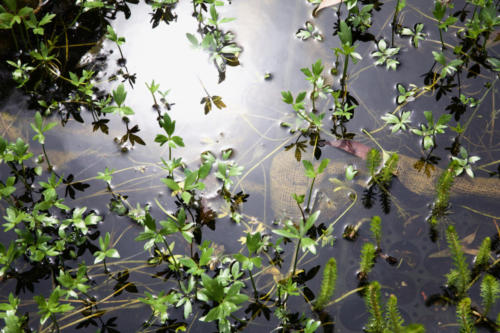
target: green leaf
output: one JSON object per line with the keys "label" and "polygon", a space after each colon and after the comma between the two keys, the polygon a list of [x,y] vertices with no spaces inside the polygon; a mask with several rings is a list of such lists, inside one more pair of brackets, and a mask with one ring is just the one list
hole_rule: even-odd
{"label": "green leaf", "polygon": [[488,63],[490,63],[493,68],[494,71],[499,72],[500,72],[500,59],[495,58],[491,57],[490,57],[486,59]]}
{"label": "green leaf", "polygon": [[314,255],[316,254],[316,242],[310,238],[306,237],[304,238],[302,238],[301,245],[302,250],[304,253],[307,249],[308,250]]}
{"label": "green leaf", "polygon": [[286,237],[287,238],[296,239],[300,238],[298,234],[287,231],[282,229],[278,229],[276,230],[272,230],[272,232],[280,236]]}
{"label": "green leaf", "polygon": [[323,66],[320,58],[312,65],[312,69],[315,76],[319,76],[322,72],[324,67]]}
{"label": "green leaf", "polygon": [[170,178],[164,178],[160,180],[169,187],[172,191],[176,191],[180,190],[180,187],[177,182]]}
{"label": "green leaf", "polygon": [[309,78],[310,77],[312,77],[312,75],[311,71],[307,68],[302,68],[300,69],[305,76]]}
{"label": "green leaf", "polygon": [[192,34],[190,33],[186,33],[186,36],[191,43],[194,47],[198,47],[199,46],[197,38]]}
{"label": "green leaf", "polygon": [[112,258],[120,258],[119,252],[115,249],[110,249],[106,251],[106,256]]}
{"label": "green leaf", "polygon": [[323,172],[329,163],[330,161],[330,159],[326,158],[327,159],[323,159],[320,164],[318,168],[317,174],[319,174],[323,173]]}
{"label": "green leaf", "polygon": [[35,115],[35,127],[36,125],[37,129],[40,129],[41,131],[42,127],[42,117],[40,113],[40,112],[37,111]]}
{"label": "green leaf", "polygon": [[347,45],[352,45],[352,36],[351,29],[347,24],[345,21],[341,21],[340,24],[340,28],[338,34],[342,44]]}
{"label": "green leaf", "polygon": [[282,99],[285,103],[289,104],[293,104],[293,97],[290,91],[281,91]]}
{"label": "green leaf", "polygon": [[171,138],[173,142],[175,142],[176,145],[182,147],[184,147],[184,143],[182,138],[178,136],[174,136]]}
{"label": "green leaf", "polygon": [[318,175],[315,172],[314,168],[311,162],[307,160],[303,160],[302,162],[306,170],[305,171],[305,175],[310,178],[314,178]]}
{"label": "green leaf", "polygon": [[40,20],[39,25],[42,26],[47,24],[51,22],[52,20],[56,15],[57,14],[46,13],[44,17]]}
{"label": "green leaf", "polygon": [[355,170],[353,165],[348,165],[345,171],[345,176],[347,180],[353,180],[353,179],[359,171]]}
{"label": "green leaf", "polygon": [[[442,65],[445,66],[446,64],[446,59],[443,53],[441,52],[439,53],[435,51],[432,51],[432,53],[434,57],[435,61],[436,61]],[[436,3],[438,2],[437,0]]]}
{"label": "green leaf", "polygon": [[261,234],[258,232],[254,234],[247,233],[246,238],[246,244],[250,255],[251,254],[256,253],[259,249],[261,245]]}
{"label": "green leaf", "polygon": [[319,210],[315,212],[308,217],[306,223],[304,227],[303,234],[304,235],[306,234],[308,230],[312,227],[319,217],[320,212]]}
{"label": "green leaf", "polygon": [[227,45],[220,49],[221,54],[222,53],[226,53],[235,54],[239,52],[241,52],[241,48],[234,44],[229,44],[231,45]]}
{"label": "green leaf", "polygon": [[120,84],[115,91],[114,89],[113,92],[113,97],[115,101],[118,105],[119,106],[124,102],[127,95],[123,84]]}
{"label": "green leaf", "polygon": [[307,94],[307,92],[303,91],[304,92],[300,92],[297,96],[295,100],[296,105],[297,104],[303,101],[305,98]]}

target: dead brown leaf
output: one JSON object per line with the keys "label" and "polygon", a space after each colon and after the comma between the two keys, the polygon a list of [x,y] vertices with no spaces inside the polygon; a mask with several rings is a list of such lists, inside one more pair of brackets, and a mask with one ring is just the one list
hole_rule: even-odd
{"label": "dead brown leaf", "polygon": [[317,16],[318,12],[323,9],[329,7],[334,6],[342,2],[342,0],[323,0],[320,4],[313,12],[313,16]]}

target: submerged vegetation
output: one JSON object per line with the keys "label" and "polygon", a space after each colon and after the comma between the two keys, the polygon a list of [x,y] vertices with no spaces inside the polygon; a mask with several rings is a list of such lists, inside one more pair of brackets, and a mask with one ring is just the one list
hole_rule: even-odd
{"label": "submerged vegetation", "polygon": [[[146,83],[127,61],[129,38],[114,21],[118,16],[131,17],[139,0],[28,1],[0,0],[0,70],[8,75],[4,97],[21,92],[28,102],[28,137],[0,123],[0,208],[3,231],[0,244],[0,314],[5,332],[83,330],[117,332],[121,330],[171,332],[207,329],[224,333],[248,330],[330,332],[336,329],[380,333],[452,329],[456,332],[500,331],[500,273],[498,217],[453,201],[454,194],[498,199],[500,169],[495,122],[498,113],[494,105],[500,61],[498,57],[499,2],[494,0],[426,1],[432,8],[409,1],[305,0],[316,18],[287,34],[301,40],[300,47],[328,48],[328,54],[299,69],[305,80],[282,87],[279,113],[293,113],[275,121],[289,132],[276,148],[263,158],[252,145],[258,160],[253,166],[241,163],[238,147],[196,151],[193,142],[199,140],[195,117],[210,117],[231,107],[227,99],[210,93],[214,85],[201,83],[201,96],[190,90],[190,97],[203,105],[187,122],[177,111],[176,96],[153,79]],[[229,17],[231,0],[187,0],[197,31],[182,31],[182,40],[205,53],[217,72],[217,85],[233,74],[227,66],[240,66],[240,55],[253,48],[224,27],[238,28],[238,17]],[[49,144],[56,144],[67,125],[72,136],[78,136],[73,119],[103,136],[112,133],[119,152],[130,155],[131,167],[104,156],[105,166],[94,172],[88,155],[79,170],[61,168]],[[256,203],[245,189],[245,178],[279,149],[301,162],[279,170],[288,170],[279,183],[280,198],[270,198],[274,218],[267,217],[264,179],[264,203],[258,212],[247,210]],[[419,77],[400,77],[390,85],[370,88],[391,101],[394,110],[376,113],[359,96],[356,79],[367,69],[390,76],[409,70],[413,53],[431,68]],[[148,10],[152,29],[179,24],[185,9],[179,0],[153,0],[142,3]],[[420,242],[421,250],[446,248],[436,254],[411,259],[411,247],[397,248],[400,240]],[[435,288],[423,284],[425,275],[416,262],[440,257],[450,271],[423,264]],[[155,146],[143,167],[133,165],[137,146]],[[474,142],[479,130],[490,132],[490,152]],[[340,162],[332,147],[339,148],[358,159],[352,164]],[[134,180],[147,179],[146,197],[135,195]],[[142,119],[144,106],[150,107],[155,118],[153,128]],[[482,129],[487,96],[492,96],[490,120]],[[416,215],[408,214],[425,195],[429,205]],[[455,214],[454,209],[463,209],[478,215],[481,222]],[[131,329],[127,312],[139,308],[141,316]],[[138,89],[147,89],[148,102],[133,97]],[[413,10],[426,23],[409,20],[406,10]],[[155,170],[144,176],[122,176],[131,170],[143,174],[147,167]],[[107,202],[90,209],[93,197],[105,197]],[[426,99],[436,100],[437,108],[416,104]],[[357,302],[355,314],[349,301],[364,299],[364,311]],[[107,70],[105,64],[116,57],[116,70]],[[321,30],[325,19],[333,30],[330,35]],[[308,81],[307,90],[289,91]],[[479,154],[492,160],[479,166]],[[102,52],[103,43],[119,54]],[[266,83],[279,76],[265,72]],[[359,118],[369,119],[359,132]],[[341,240],[339,222],[347,225]],[[89,182],[98,191],[88,195]],[[119,220],[119,231],[108,224]],[[262,137],[269,134],[250,125]],[[400,191],[410,192],[403,200]],[[272,98],[279,101],[279,91]]]}

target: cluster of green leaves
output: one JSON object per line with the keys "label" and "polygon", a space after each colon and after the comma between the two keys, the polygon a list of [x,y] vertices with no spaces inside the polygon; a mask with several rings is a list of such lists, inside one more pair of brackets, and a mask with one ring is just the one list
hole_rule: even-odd
{"label": "cluster of green leaves", "polygon": [[171,119],[167,113],[164,113],[163,118],[159,120],[160,125],[165,132],[166,135],[161,134],[157,134],[155,138],[155,142],[159,143],[162,147],[166,142],[169,149],[169,161],[171,158],[171,151],[173,148],[184,147],[184,143],[182,138],[180,136],[174,135],[176,121]]}
{"label": "cluster of green leaves", "polygon": [[456,156],[452,156],[453,160],[457,161],[458,164],[455,170],[457,177],[465,171],[469,177],[474,178],[474,175],[472,169],[472,164],[480,160],[480,157],[476,156],[468,156],[467,150],[462,146],[461,146],[459,151],[460,157]]}
{"label": "cluster of green leaves", "polygon": [[458,18],[452,15],[445,18],[446,13],[448,8],[453,9],[454,4],[448,1],[435,1],[434,5],[435,4],[433,12],[432,12],[435,19],[438,20],[438,25],[442,47],[444,49],[445,47],[442,34],[443,31],[446,32],[449,26],[453,25],[458,19]]}
{"label": "cluster of green leaves", "polygon": [[335,63],[338,64],[340,56],[343,55],[344,57],[344,63],[342,75],[341,79],[343,96],[345,95],[347,90],[346,86],[347,84],[347,71],[350,59],[355,63],[362,59],[361,55],[355,51],[357,46],[353,44],[352,28],[345,22],[341,20],[339,27],[338,35],[341,43],[341,47],[334,48],[334,52],[336,59]]}
{"label": "cluster of green leaves", "polygon": [[306,40],[312,37],[314,40],[319,41],[323,41],[323,37],[322,35],[315,27],[311,22],[307,21],[305,24],[305,30],[304,28],[300,28],[297,32],[296,37],[301,39],[302,40]]}
{"label": "cluster of green leaves", "polygon": [[[57,326],[57,315],[73,310],[73,306],[62,301],[62,297],[83,298],[89,287],[89,281],[86,275],[87,267],[83,262],[74,274],[68,269],[70,261],[79,258],[75,249],[90,241],[88,237],[102,218],[93,212],[89,212],[85,206],[70,209],[57,194],[64,179],[52,171],[45,175],[30,149],[29,145],[19,138],[13,143],[0,137],[0,162],[10,169],[12,175],[0,180],[0,198],[8,204],[3,217],[4,232],[12,234],[12,239],[7,246],[0,244],[0,278],[5,279],[14,277],[21,273],[16,269],[18,260],[24,260],[33,266],[42,265],[54,271],[54,276],[58,273],[55,287],[47,298],[36,294],[34,298],[39,308],[40,324],[44,325],[50,318],[53,325]],[[0,304],[1,316],[12,331],[19,331],[26,317],[15,314],[19,301],[11,296],[8,304]],[[55,127],[55,122],[44,126],[40,113],[35,113],[35,121],[31,126],[37,135],[33,138],[44,146],[46,132]],[[109,234],[106,234],[105,240],[100,239],[101,250],[94,253],[97,263],[101,257],[117,257],[117,252],[109,247]]]}
{"label": "cluster of green leaves", "polygon": [[[345,1],[348,12],[348,16],[346,20],[352,28],[358,30],[362,32],[366,31],[367,29],[371,27],[372,19],[372,15],[371,13],[374,7],[374,4],[365,4],[360,1],[354,0]],[[361,8],[357,5],[361,3]]]}
{"label": "cluster of green leaves", "polygon": [[372,53],[373,56],[379,58],[375,61],[375,65],[382,65],[385,63],[387,69],[396,70],[399,61],[393,58],[393,57],[399,53],[400,47],[392,48],[394,47],[388,47],[384,39],[381,39],[377,44],[378,50]]}
{"label": "cluster of green leaves", "polygon": [[380,118],[386,122],[384,123],[391,125],[391,129],[392,133],[395,133],[399,131],[406,131],[411,121],[410,116],[411,118],[411,112],[409,111],[404,111],[399,114],[401,115],[396,115],[389,113],[387,113]]}
{"label": "cluster of green leaves", "polygon": [[417,86],[413,84],[409,84],[409,88],[407,91],[407,88],[401,84],[398,83],[396,86],[397,89],[399,94],[397,98],[397,103],[400,104],[404,104],[402,103],[413,101],[418,88],[417,87]]}
{"label": "cluster of green leaves", "polygon": [[194,15],[201,27],[198,31],[202,40],[200,40],[192,34],[187,32],[186,36],[193,46],[193,47],[200,48],[209,53],[210,60],[213,61],[219,73],[219,83],[225,79],[226,65],[235,66],[239,65],[238,55],[243,49],[236,44],[234,34],[228,31],[224,31],[220,29],[220,25],[235,20],[234,18],[229,18],[221,17],[216,7],[225,5],[223,0],[194,0]]}
{"label": "cluster of green leaves", "polygon": [[422,137],[422,149],[427,150],[434,148],[436,144],[436,138],[437,134],[443,134],[448,126],[447,124],[451,119],[451,114],[442,114],[437,121],[434,121],[434,115],[432,111],[423,111],[427,124],[421,124],[419,128],[414,128],[410,127],[410,117],[411,113],[408,111],[404,111],[399,117],[395,115],[389,114],[384,115],[382,118],[387,124],[394,124],[390,127],[394,133],[400,130],[406,130],[407,126],[411,132],[421,137]]}
{"label": "cluster of green leaves", "polygon": [[3,329],[7,332],[21,332],[25,325],[27,320],[26,316],[16,314],[20,303],[20,300],[11,293],[10,292],[8,299],[8,303],[0,303],[0,317],[4,322],[5,325]]}
{"label": "cluster of green leaves", "polygon": [[442,67],[440,74],[440,76],[442,79],[449,75],[450,75],[454,74],[457,70],[458,66],[462,65],[463,61],[459,59],[454,59],[449,62],[447,60],[443,52],[440,52],[432,51],[432,53],[436,62],[440,64]]}
{"label": "cluster of green leaves", "polygon": [[39,20],[37,19],[33,8],[26,6],[18,9],[18,1],[14,0],[4,0],[5,6],[0,5],[0,29],[13,29],[15,25],[19,25],[24,24],[26,30],[31,30],[36,35],[44,35],[44,26],[51,22],[56,15],[52,13],[47,13]]}
{"label": "cluster of green leaves", "polygon": [[424,24],[422,23],[416,23],[413,30],[409,28],[405,27],[402,28],[400,34],[403,36],[410,36],[413,44],[415,48],[419,48],[419,43],[421,40],[425,40],[426,34],[422,32],[424,28]]}
{"label": "cluster of green leaves", "polygon": [[318,166],[316,170],[313,165],[310,161],[306,160],[302,161],[305,169],[305,173],[306,177],[311,178],[312,180],[309,191],[308,199],[306,209],[308,213],[310,209],[310,204],[312,196],[312,192],[316,178],[325,171],[326,168],[330,161],[327,157],[326,159],[321,160],[320,164]]}
{"label": "cluster of green leaves", "polygon": [[311,103],[312,109],[310,112],[306,111],[306,106],[305,102],[307,94],[306,90],[298,93],[295,99],[290,91],[282,91],[281,93],[283,101],[287,104],[291,105],[297,116],[297,125],[300,122],[304,122],[306,126],[299,125],[302,133],[312,132],[318,134],[318,133],[322,126],[322,121],[326,113],[317,113],[316,106],[316,102],[318,98],[325,99],[333,93],[331,86],[326,83],[324,78],[322,75],[324,68],[321,60],[319,59],[312,65],[310,69],[306,67],[300,69],[312,86],[312,90],[309,96]]}
{"label": "cluster of green leaves", "polygon": [[121,84],[112,92],[113,100],[118,105],[114,106],[110,105],[103,108],[100,112],[117,114],[123,117],[135,114],[133,110],[129,107],[124,105],[125,100],[127,95],[123,84]]}

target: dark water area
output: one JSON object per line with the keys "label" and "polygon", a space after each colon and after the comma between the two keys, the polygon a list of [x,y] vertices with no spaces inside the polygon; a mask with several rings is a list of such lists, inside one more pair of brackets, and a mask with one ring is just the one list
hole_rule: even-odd
{"label": "dark water area", "polygon": [[[238,58],[240,66],[227,66],[223,82],[207,53],[193,47],[185,36],[198,30],[191,2],[180,2],[175,9],[177,20],[151,28],[151,6],[145,3],[130,4],[130,18],[120,11],[110,23],[119,36],[127,38],[119,53],[114,43],[102,37],[105,30],[103,17],[89,41],[102,45],[82,56],[82,48],[75,48],[80,64],[72,67],[96,70],[95,84],[98,90],[111,92],[122,82],[110,78],[124,68],[120,53],[126,58],[126,70],[137,75],[133,85],[125,80],[126,102],[136,113],[130,117],[130,127],[137,125],[142,144],[118,143],[129,127],[116,115],[105,116],[108,133],[96,127],[94,114],[81,110],[81,122],[70,116],[62,125],[57,111],[45,120],[59,122],[46,136],[45,148],[56,173],[66,180],[58,192],[68,207],[86,207],[103,218],[89,233],[90,245],[74,260],[63,263],[75,271],[79,262],[86,261],[91,285],[88,294],[97,301],[97,306],[82,311],[88,304],[81,299],[71,300],[76,310],[57,316],[61,331],[92,332],[174,331],[180,327],[189,332],[218,331],[217,323],[200,321],[210,307],[205,303],[193,301],[193,314],[184,320],[182,307],[169,307],[166,325],[141,326],[151,318],[151,308],[137,299],[147,293],[156,294],[178,289],[177,281],[165,261],[159,266],[147,265],[155,252],[134,239],[145,229],[124,213],[149,204],[151,216],[159,221],[177,213],[176,198],[161,180],[168,176],[160,159],[169,159],[169,145],[160,146],[154,139],[163,130],[158,125],[158,113],[147,87],[154,79],[162,91],[171,89],[167,96],[170,117],[176,121],[175,133],[183,138],[185,146],[171,151],[193,169],[201,164],[200,154],[209,151],[219,160],[227,149],[234,150],[230,159],[245,169],[235,178],[231,193],[243,192],[250,195],[240,208],[242,222],[232,222],[228,205],[216,194],[222,183],[211,175],[205,181],[206,187],[201,193],[218,216],[214,228],[203,227],[202,239],[211,241],[214,252],[208,274],[215,275],[218,268],[229,267],[227,255],[245,252],[245,233],[259,232],[277,239],[272,230],[283,226],[283,201],[272,197],[276,193],[297,191],[299,180],[294,178],[296,170],[304,170],[302,163],[291,164],[280,171],[291,170],[288,178],[272,172],[280,157],[293,155],[295,147],[285,152],[285,147],[300,139],[300,134],[280,125],[285,122],[299,126],[291,106],[282,102],[282,90],[294,93],[311,89],[300,70],[321,59],[325,69],[322,76],[337,89],[341,86],[340,78],[329,74],[337,59],[332,49],[340,46],[338,35],[332,35],[338,19],[335,8],[326,8],[313,18],[313,6],[304,1],[235,0],[219,9],[221,16],[237,18],[223,26],[234,33],[243,50]],[[458,122],[466,128],[459,141],[470,155],[482,158],[473,165],[475,179],[489,179],[481,185],[492,188],[488,195],[451,195],[449,210],[437,227],[437,238],[430,237],[428,218],[435,195],[434,185],[422,172],[398,170],[390,186],[389,206],[383,204],[380,193],[374,192],[371,208],[366,205],[368,175],[364,160],[328,145],[321,147],[321,158],[329,158],[332,164],[341,165],[341,173],[327,175],[317,184],[318,196],[312,207],[323,207],[322,194],[331,199],[335,207],[322,210],[318,221],[326,227],[333,223],[333,245],[317,246],[317,254],[299,255],[298,266],[302,271],[299,296],[289,300],[287,312],[321,320],[324,332],[361,332],[370,317],[357,279],[361,249],[366,242],[375,242],[368,221],[377,214],[382,220],[382,253],[395,258],[393,266],[380,255],[365,282],[379,281],[383,303],[394,293],[404,322],[424,324],[427,332],[457,332],[456,304],[445,304],[437,295],[445,295],[446,274],[454,267],[445,237],[447,225],[455,225],[469,268],[484,237],[493,239],[492,261],[498,260],[499,176],[495,174],[500,157],[496,73],[483,68],[479,75],[469,78],[462,72],[460,91],[455,85],[438,98],[439,90],[428,90],[400,109],[411,112],[411,125],[426,124],[423,110],[432,110],[435,118],[447,113],[453,97],[462,94],[482,101],[478,107],[468,107]],[[393,134],[381,117],[397,108],[397,84],[426,86],[425,77],[436,65],[431,51],[441,52],[440,36],[432,12],[434,1],[409,1],[398,20],[404,27],[424,22],[426,37],[416,49],[408,38],[395,37],[395,46],[400,47],[397,71],[374,65],[377,39],[391,40],[391,22],[396,1],[388,1],[372,12],[371,40],[355,42],[362,61],[349,65],[348,90],[357,105],[352,119],[344,127],[360,143],[418,161],[421,157],[435,156],[434,176],[447,167],[456,133],[449,130],[436,136],[436,149],[424,152],[420,138],[408,131]],[[263,267],[254,271],[255,283],[271,319],[261,312],[252,313],[250,301],[233,314],[249,322],[240,326],[240,330],[251,332],[272,332],[282,325],[275,315],[278,284],[293,267],[294,243],[283,244],[282,265],[272,265],[270,255],[263,256]],[[33,265],[23,256],[14,265],[20,276],[0,281],[0,302],[6,302],[11,291],[21,299],[18,313],[29,313],[28,328],[34,331],[49,332],[49,326],[40,325],[34,295],[49,296],[56,283],[55,274],[43,265]],[[35,155],[44,153],[33,137],[34,97],[11,85],[0,102],[0,134],[11,142],[20,137],[29,143]],[[311,302],[319,293],[324,265],[333,256],[337,262],[337,280],[333,300],[346,297],[329,305],[320,313],[312,311]],[[111,274],[104,272],[102,263],[93,264],[99,238],[108,232],[121,258],[105,261]],[[321,138],[327,141],[336,139],[330,118],[333,103],[331,99],[319,99],[315,108],[326,113]],[[322,42],[311,39],[303,41],[294,35],[309,20],[324,37]],[[206,116],[200,100],[208,94],[220,96],[227,107],[219,109],[214,106]],[[192,250],[179,233],[168,237],[176,253],[190,256]],[[474,309],[482,306],[478,282],[468,292]],[[114,170],[110,193],[105,183],[95,177],[107,168]],[[342,238],[346,226],[360,226],[354,242]],[[352,164],[360,171],[355,180],[347,180],[343,169]],[[6,248],[16,236],[12,230],[0,234],[0,240]],[[498,58],[500,50],[497,39],[488,45],[488,56]],[[454,25],[445,36],[445,43],[456,45]],[[488,313],[494,322],[500,307],[497,301]],[[315,160],[310,146],[302,154],[302,159]],[[245,277],[245,293],[253,297],[251,281]],[[11,172],[4,164],[0,169],[2,183]],[[0,216],[6,216],[7,200],[0,202]],[[465,172],[456,178],[456,184],[467,179]],[[476,326],[479,332],[490,332],[488,327]],[[498,266],[489,272],[499,279]],[[456,117],[448,125],[457,127]],[[290,183],[272,181],[284,178]],[[430,187],[418,192],[422,184]],[[457,1],[455,10],[464,5]]]}

